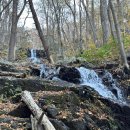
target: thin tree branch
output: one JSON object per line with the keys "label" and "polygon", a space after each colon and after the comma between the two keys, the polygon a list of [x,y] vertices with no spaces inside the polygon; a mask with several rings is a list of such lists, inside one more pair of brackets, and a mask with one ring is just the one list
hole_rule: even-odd
{"label": "thin tree branch", "polygon": [[3,8],[0,13],[0,19],[1,17],[1,16],[5,9],[10,5],[13,0],[10,0]]}
{"label": "thin tree branch", "polygon": [[17,21],[19,19],[24,10],[27,3],[27,2],[28,1],[24,0],[24,4],[20,12],[17,16]]}

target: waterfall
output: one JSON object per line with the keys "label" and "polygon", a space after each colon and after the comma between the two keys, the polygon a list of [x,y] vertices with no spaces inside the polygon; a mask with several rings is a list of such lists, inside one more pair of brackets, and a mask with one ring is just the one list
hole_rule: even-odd
{"label": "waterfall", "polygon": [[106,73],[105,77],[106,76],[108,76],[110,81],[112,82],[112,87],[117,90],[118,97],[117,97],[111,92],[109,88],[104,85],[102,79],[98,77],[98,76],[94,70],[87,69],[83,67],[81,67],[76,69],[80,72],[81,76],[81,85],[85,85],[89,86],[95,90],[102,96],[109,99],[116,101],[122,102],[124,100],[122,94],[121,95],[121,90],[117,87],[116,86],[115,82],[113,82],[113,79],[111,74],[110,73]]}
{"label": "waterfall", "polygon": [[40,68],[40,78],[47,76],[47,73],[45,67],[46,67],[43,63]]}
{"label": "waterfall", "polygon": [[36,51],[35,49],[31,49],[31,58],[29,59],[31,59],[33,63],[40,63],[40,60],[37,58]]}
{"label": "waterfall", "polygon": [[37,58],[36,57],[36,50],[32,49],[31,50],[31,59]]}

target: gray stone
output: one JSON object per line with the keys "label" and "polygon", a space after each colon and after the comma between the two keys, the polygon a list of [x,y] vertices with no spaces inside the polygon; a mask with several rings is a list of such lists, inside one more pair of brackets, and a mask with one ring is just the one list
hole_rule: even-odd
{"label": "gray stone", "polygon": [[56,129],[57,130],[70,130],[68,126],[66,126],[63,122],[56,119],[51,119],[52,124],[53,124]]}
{"label": "gray stone", "polygon": [[54,118],[58,115],[58,111],[56,107],[54,106],[56,105],[51,105],[47,107],[47,112],[50,117]]}

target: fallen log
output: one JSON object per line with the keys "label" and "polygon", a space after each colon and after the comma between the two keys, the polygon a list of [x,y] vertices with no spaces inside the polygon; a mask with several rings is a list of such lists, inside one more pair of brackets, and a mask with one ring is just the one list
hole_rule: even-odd
{"label": "fallen log", "polygon": [[42,125],[38,124],[37,119],[31,115],[31,118],[32,130],[43,130],[43,129]]}
{"label": "fallen log", "polygon": [[[22,93],[22,99],[28,107],[32,112],[34,116],[38,121],[36,122],[40,122],[41,125],[43,125],[45,130],[56,130],[52,124],[49,120],[47,116],[44,114],[43,116],[43,112],[38,106],[35,102],[30,93],[31,92],[25,91],[23,92]],[[42,120],[41,118],[42,116]]]}
{"label": "fallen log", "polygon": [[10,76],[18,78],[25,78],[26,76],[26,74],[24,73],[20,73],[12,72],[0,71],[0,76]]}

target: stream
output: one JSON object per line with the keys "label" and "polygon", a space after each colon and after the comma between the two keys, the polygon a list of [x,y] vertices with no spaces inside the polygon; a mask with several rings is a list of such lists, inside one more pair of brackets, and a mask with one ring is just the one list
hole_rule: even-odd
{"label": "stream", "polygon": [[[80,73],[81,78],[78,80],[80,80],[80,84],[83,88],[83,86],[88,86],[92,88],[96,91],[103,97],[113,101],[117,103],[126,105],[127,104],[122,91],[119,85],[115,79],[113,79],[112,74],[105,70],[104,74],[100,77],[98,75],[94,70],[85,68],[86,67],[76,67],[78,68],[74,68]],[[40,64],[40,78],[47,78],[51,75],[53,75],[51,79],[54,80],[61,80],[58,76],[59,75],[60,67],[58,69],[54,68],[50,68],[46,65],[41,63],[39,58],[37,58],[37,55],[35,50],[33,49],[31,49],[31,58],[30,58],[33,63]],[[104,79],[107,80],[108,85],[105,85],[104,83]],[[56,74],[57,76],[55,76]]]}

